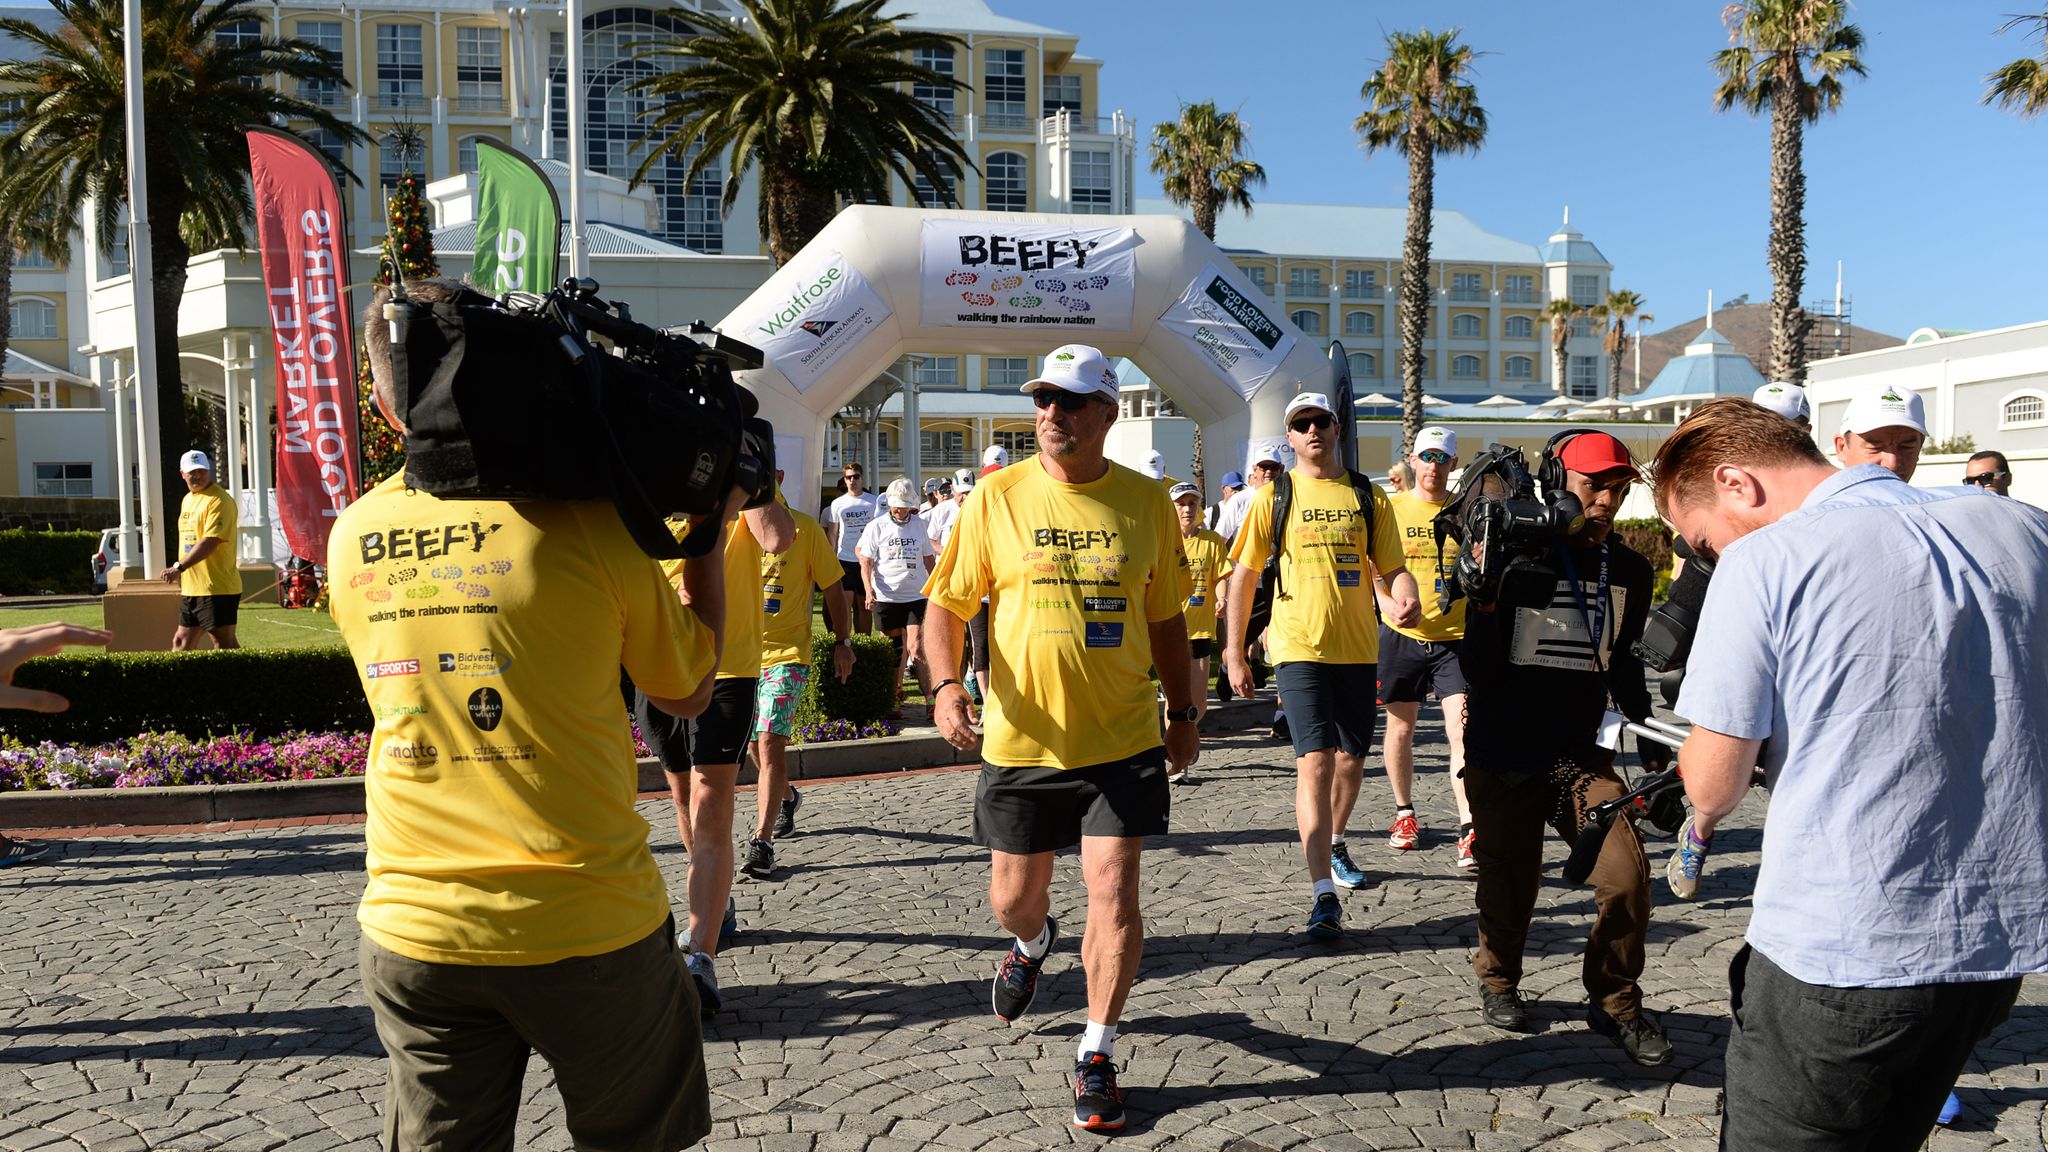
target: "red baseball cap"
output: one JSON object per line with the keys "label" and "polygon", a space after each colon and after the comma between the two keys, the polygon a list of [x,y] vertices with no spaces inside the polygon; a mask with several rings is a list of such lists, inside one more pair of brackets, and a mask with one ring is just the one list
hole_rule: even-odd
{"label": "red baseball cap", "polygon": [[1590,476],[1620,468],[1637,471],[1627,448],[1617,438],[1602,432],[1587,432],[1576,436],[1567,441],[1557,456],[1567,470]]}

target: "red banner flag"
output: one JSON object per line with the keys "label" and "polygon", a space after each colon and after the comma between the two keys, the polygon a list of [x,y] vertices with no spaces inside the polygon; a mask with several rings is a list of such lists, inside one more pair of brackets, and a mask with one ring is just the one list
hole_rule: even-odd
{"label": "red banner flag", "polygon": [[354,355],[347,291],[349,270],[345,221],[339,187],[324,155],[287,133],[260,128],[247,130],[261,258],[277,368],[276,499],[284,535],[293,553],[324,565],[332,519],[356,496],[360,486]]}

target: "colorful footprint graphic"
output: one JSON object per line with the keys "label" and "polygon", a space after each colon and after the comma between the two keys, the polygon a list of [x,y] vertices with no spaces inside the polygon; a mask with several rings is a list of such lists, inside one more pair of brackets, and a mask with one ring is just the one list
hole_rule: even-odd
{"label": "colorful footprint graphic", "polygon": [[377,578],[374,570],[365,570],[352,577],[349,583],[350,588],[359,588],[374,582]]}
{"label": "colorful footprint graphic", "polygon": [[1041,291],[1056,293],[1066,292],[1067,288],[1066,281],[1055,278],[1043,278],[1033,281],[1033,287]]}
{"label": "colorful footprint graphic", "polygon": [[387,583],[393,586],[408,582],[417,576],[419,571],[417,567],[407,567],[391,574],[387,579]]}
{"label": "colorful footprint graphic", "polygon": [[463,574],[461,565],[443,565],[431,569],[430,574],[434,579],[449,580],[459,579]]}
{"label": "colorful footprint graphic", "polygon": [[1028,294],[1009,297],[1008,302],[1012,307],[1029,309],[1040,307],[1044,302],[1043,297]]}
{"label": "colorful footprint graphic", "polygon": [[389,589],[381,588],[368,589],[364,594],[365,598],[372,602],[380,603],[388,601],[392,598],[392,593]]}
{"label": "colorful footprint graphic", "polygon": [[962,271],[953,273],[946,278],[945,283],[950,286],[975,285],[978,281],[978,275],[971,272]]}
{"label": "colorful footprint graphic", "polygon": [[436,596],[440,590],[439,585],[429,584],[424,584],[406,590],[405,594],[408,599],[430,599]]}
{"label": "colorful footprint graphic", "polygon": [[1084,299],[1070,296],[1060,296],[1059,301],[1071,312],[1082,313],[1092,310],[1092,305]]}
{"label": "colorful footprint graphic", "polygon": [[1110,281],[1106,275],[1095,275],[1076,281],[1073,286],[1077,290],[1091,290],[1107,287]]}
{"label": "colorful footprint graphic", "polygon": [[968,291],[961,294],[963,299],[969,304],[979,307],[993,306],[996,302],[996,297],[985,293]]}
{"label": "colorful footprint graphic", "polygon": [[1016,275],[1009,275],[994,280],[987,286],[991,291],[998,292],[1006,291],[1021,286],[1023,282],[1023,277]]}

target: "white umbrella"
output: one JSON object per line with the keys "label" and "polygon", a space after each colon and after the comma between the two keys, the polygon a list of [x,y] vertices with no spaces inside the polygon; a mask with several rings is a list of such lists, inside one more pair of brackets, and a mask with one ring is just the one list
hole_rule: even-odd
{"label": "white umbrella", "polygon": [[1578,401],[1567,396],[1559,395],[1538,405],[1538,409],[1553,410],[1577,407]]}
{"label": "white umbrella", "polygon": [[1527,402],[1500,394],[1496,394],[1484,400],[1477,402],[1476,406],[1494,408],[1515,406],[1519,407]]}
{"label": "white umbrella", "polygon": [[1379,392],[1375,392],[1355,400],[1355,404],[1361,406],[1368,406],[1381,407],[1398,405],[1398,401]]}
{"label": "white umbrella", "polygon": [[1425,394],[1422,398],[1422,405],[1425,407],[1435,407],[1450,406],[1451,402],[1440,398]]}
{"label": "white umbrella", "polygon": [[1588,404],[1568,414],[1573,419],[1594,418],[1615,415],[1628,410],[1628,405],[1619,401],[1610,399],[1603,399]]}

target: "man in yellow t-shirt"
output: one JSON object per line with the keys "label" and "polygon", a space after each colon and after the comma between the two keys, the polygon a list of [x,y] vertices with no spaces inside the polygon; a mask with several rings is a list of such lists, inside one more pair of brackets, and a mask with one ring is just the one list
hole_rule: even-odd
{"label": "man in yellow t-shirt", "polygon": [[[1342,837],[1357,798],[1373,731],[1379,637],[1368,567],[1392,573],[1390,617],[1396,625],[1410,626],[1421,616],[1413,579],[1403,567],[1400,538],[1383,491],[1344,468],[1332,403],[1321,393],[1300,393],[1289,402],[1284,417],[1298,466],[1260,490],[1249,506],[1233,547],[1224,658],[1235,691],[1250,696],[1254,685],[1245,657],[1245,631],[1255,587],[1279,537],[1280,560],[1266,640],[1278,690],[1286,705],[1297,764],[1297,818],[1314,897],[1306,932],[1313,939],[1334,940],[1342,934],[1342,911],[1335,886],[1358,887],[1365,877],[1351,862]],[[1276,498],[1283,484],[1289,492],[1286,524],[1275,525]]]}
{"label": "man in yellow t-shirt", "polygon": [[[1414,579],[1421,597],[1422,619],[1411,628],[1382,624],[1378,668],[1379,702],[1388,714],[1383,756],[1396,810],[1388,835],[1391,848],[1410,851],[1417,846],[1422,828],[1412,805],[1414,732],[1421,704],[1433,691],[1441,706],[1449,752],[1449,771],[1460,822],[1457,844],[1457,867],[1473,869],[1471,813],[1463,777],[1466,682],[1459,665],[1459,643],[1464,631],[1465,600],[1455,600],[1446,611],[1442,601],[1447,575],[1454,570],[1459,544],[1445,540],[1440,565],[1433,523],[1448,495],[1448,483],[1458,464],[1457,433],[1443,427],[1425,427],[1419,432],[1408,460],[1414,483],[1391,498],[1389,505],[1402,539],[1406,569]],[[1380,577],[1376,575],[1375,595],[1384,595]]]}
{"label": "man in yellow t-shirt", "polygon": [[[375,724],[366,776],[368,881],[359,907],[361,976],[388,1059],[386,1147],[511,1147],[529,1051],[538,1048],[553,1065],[572,1140],[580,1146],[681,1149],[709,1132],[709,1100],[695,998],[678,962],[665,886],[635,806],[637,774],[617,686],[625,667],[665,710],[690,715],[708,700],[720,621],[684,608],[607,503],[444,498],[412,490],[396,475],[342,511],[330,535],[331,611],[355,661]],[[380,288],[364,322],[379,408],[399,412]],[[714,604],[721,594],[718,568],[707,564],[689,582],[693,597]],[[449,281],[411,285],[415,302],[441,301],[461,289]]]}
{"label": "man in yellow t-shirt", "polygon": [[[1217,629],[1218,611],[1224,596],[1223,574],[1229,570],[1227,547],[1220,535],[1202,526],[1201,491],[1191,483],[1178,483],[1168,491],[1177,511],[1189,584],[1189,594],[1184,614],[1191,650],[1191,674],[1198,726],[1206,707],[1208,672]],[[1190,769],[1188,764],[1169,763],[1168,783],[1179,784],[1186,782]]]}
{"label": "man in yellow t-shirt", "polygon": [[764,621],[761,673],[757,688],[753,734],[757,770],[757,827],[746,848],[740,870],[758,879],[768,879],[776,868],[774,838],[793,834],[799,796],[787,777],[787,747],[794,733],[794,717],[812,671],[812,587],[823,590],[826,623],[836,638],[833,650],[834,672],[841,683],[848,681],[855,662],[849,638],[849,606],[834,546],[816,518],[792,509],[794,543],[783,552],[762,552],[760,567]]}
{"label": "man in yellow t-shirt", "polygon": [[239,649],[236,630],[241,589],[235,542],[238,524],[238,508],[233,498],[214,481],[206,453],[192,449],[181,456],[180,473],[189,489],[182,499],[178,523],[180,558],[159,575],[165,582],[180,584],[180,619],[171,644],[174,651],[188,650],[198,643],[200,635],[208,635],[219,649]]}
{"label": "man in yellow t-shirt", "polygon": [[[942,735],[963,751],[976,746],[968,697],[959,680],[962,629],[989,597],[992,667],[974,824],[976,841],[992,850],[991,906],[1001,927],[1016,938],[995,973],[991,1004],[1001,1020],[1016,1020],[1031,1007],[1041,966],[1059,932],[1049,912],[1054,853],[1079,841],[1088,891],[1088,929],[1082,948],[1089,1010],[1074,1075],[1076,1127],[1095,1131],[1122,1128],[1125,1114],[1112,1060],[1115,1031],[1143,949],[1138,883],[1143,837],[1166,832],[1169,804],[1165,762],[1192,763],[1197,747],[1183,610],[1187,596],[1180,536],[1165,487],[1106,458],[1103,445],[1118,413],[1118,379],[1099,350],[1068,344],[1050,354],[1040,375],[1022,387],[1034,399],[1039,455],[984,478],[964,507],[927,586],[927,659],[935,678],[934,717]],[[1155,663],[1168,708],[1164,745],[1150,669]]]}

